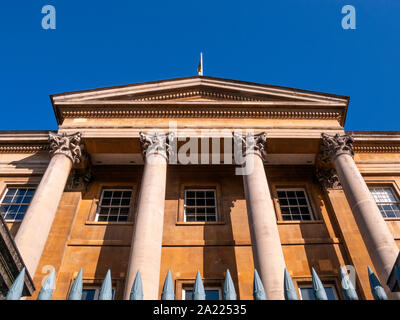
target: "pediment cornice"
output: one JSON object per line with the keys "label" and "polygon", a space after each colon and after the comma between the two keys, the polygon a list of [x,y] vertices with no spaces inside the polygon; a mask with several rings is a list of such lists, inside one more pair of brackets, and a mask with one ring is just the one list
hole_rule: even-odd
{"label": "pediment cornice", "polygon": [[180,78],[110,87],[79,91],[56,94],[51,96],[54,103],[58,103],[64,101],[70,101],[81,102],[93,100],[119,100],[142,101],[157,100],[178,99],[195,96],[217,98],[215,99],[246,101],[268,101],[272,100],[301,101],[328,103],[348,103],[348,97],[318,92],[262,84],[233,80],[210,77],[196,77]]}
{"label": "pediment cornice", "polygon": [[349,97],[296,89],[273,86],[240,81],[208,77],[190,77],[120,86],[65,93],[51,96],[58,123],[61,124],[65,118],[130,117],[128,118],[143,117],[180,118],[184,117],[205,118],[248,118],[299,119],[337,119],[343,126],[345,118]]}

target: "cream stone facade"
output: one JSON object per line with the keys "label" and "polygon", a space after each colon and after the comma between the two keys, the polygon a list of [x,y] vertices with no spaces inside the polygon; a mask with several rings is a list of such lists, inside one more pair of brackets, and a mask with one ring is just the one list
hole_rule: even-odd
{"label": "cream stone facade", "polygon": [[[76,276],[82,267],[84,288],[98,288],[110,268],[116,299],[129,299],[130,290],[139,269],[142,277],[144,299],[159,299],[167,272],[171,270],[176,299],[181,299],[193,285],[197,270],[201,273],[205,287],[221,291],[226,271],[230,269],[238,299],[252,299],[254,268],[258,271],[268,299],[284,299],[283,287],[284,267],[288,271],[299,294],[311,285],[311,268],[315,269],[322,281],[338,299],[343,299],[340,280],[340,267],[351,266],[356,273],[356,290],[360,299],[372,299],[367,270],[368,265],[374,270],[390,299],[398,299],[400,295],[393,286],[393,268],[398,258],[400,235],[400,132],[356,132],[343,130],[350,98],[345,96],[202,76],[197,76],[57,94],[51,96],[59,131],[0,131],[0,187],[2,211],[29,273],[38,289],[51,268],[55,269],[56,283],[53,299],[66,299]],[[10,190],[35,189],[22,220],[15,219],[5,201]],[[379,203],[374,193],[391,192],[394,198],[391,204]],[[235,156],[235,140],[250,141],[249,147],[239,151],[242,163]],[[248,165],[253,168],[249,174],[237,174]],[[192,195],[204,197],[189,204]],[[184,163],[192,153],[191,163]],[[36,299],[39,289],[30,298]],[[390,204],[390,213],[384,212]]]}

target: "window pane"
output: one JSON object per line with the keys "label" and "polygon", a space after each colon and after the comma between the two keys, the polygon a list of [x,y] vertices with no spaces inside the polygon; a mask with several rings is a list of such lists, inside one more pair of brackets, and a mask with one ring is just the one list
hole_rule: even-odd
{"label": "window pane", "polygon": [[121,201],[121,205],[128,206],[130,205],[130,198],[126,199],[122,199]]}
{"label": "window pane", "polygon": [[96,291],[95,289],[83,289],[82,294],[82,300],[94,300]]}
{"label": "window pane", "polygon": [[103,198],[102,201],[103,202],[100,204],[105,205],[109,206],[111,203],[111,199],[109,198]]}
{"label": "window pane", "polygon": [[186,193],[186,197],[189,198],[194,198],[195,196],[195,192],[193,191],[187,191]]}
{"label": "window pane", "polygon": [[301,294],[302,301],[303,300],[315,300],[315,296],[314,296],[312,288],[300,288]]}
{"label": "window pane", "polygon": [[206,193],[206,197],[209,198],[214,198],[215,194],[214,191],[207,191]]}
{"label": "window pane", "polygon": [[193,300],[193,290],[185,290],[185,300]]}
{"label": "window pane", "polygon": [[327,293],[328,300],[336,300],[336,293],[334,288],[332,287],[325,287],[326,295]]}
{"label": "window pane", "polygon": [[17,189],[15,188],[9,188],[7,191],[6,195],[9,196],[13,196],[17,191]]}
{"label": "window pane", "polygon": [[205,290],[206,296],[206,300],[218,300],[220,299],[219,294],[219,290],[206,290],[208,289]]}

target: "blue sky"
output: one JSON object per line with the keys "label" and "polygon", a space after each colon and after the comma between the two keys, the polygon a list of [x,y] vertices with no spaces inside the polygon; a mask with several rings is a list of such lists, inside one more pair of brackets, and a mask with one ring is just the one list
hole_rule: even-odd
{"label": "blue sky", "polygon": [[[0,81],[1,103],[0,130],[48,130],[58,128],[48,95],[61,92],[195,75],[200,51],[204,53],[204,75],[326,92],[350,96],[350,103],[345,130],[400,130],[400,97],[399,92],[400,60],[400,0],[327,0],[231,1],[153,0],[139,1],[117,0],[111,1],[79,0],[25,0],[21,1],[2,1],[0,13]],[[356,8],[356,30],[344,30],[341,25],[342,16],[341,9],[347,3]],[[45,30],[41,28],[42,7],[49,4],[56,8],[56,30]]]}

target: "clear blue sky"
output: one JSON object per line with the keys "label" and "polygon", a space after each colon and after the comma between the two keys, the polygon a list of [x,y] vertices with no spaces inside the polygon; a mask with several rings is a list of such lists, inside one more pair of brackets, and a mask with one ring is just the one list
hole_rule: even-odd
{"label": "clear blue sky", "polygon": [[[2,1],[0,13],[0,77],[1,107],[0,130],[27,130],[56,129],[57,125],[48,95],[61,92],[195,75],[200,51],[204,52],[204,75],[326,92],[351,96],[346,125],[346,130],[400,130],[400,101],[399,88],[400,66],[400,0],[308,0],[240,1],[202,0],[198,1],[152,0],[140,1],[116,0],[112,1],[88,0],[25,0],[21,1]],[[42,8],[46,3],[56,7],[56,30],[45,30],[41,28]],[[347,3],[356,8],[356,30],[343,30],[341,24],[342,16],[341,9]]]}

